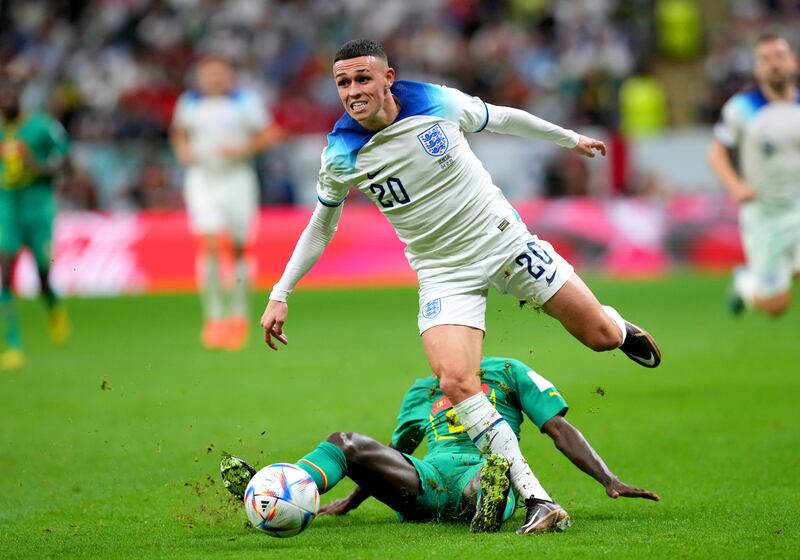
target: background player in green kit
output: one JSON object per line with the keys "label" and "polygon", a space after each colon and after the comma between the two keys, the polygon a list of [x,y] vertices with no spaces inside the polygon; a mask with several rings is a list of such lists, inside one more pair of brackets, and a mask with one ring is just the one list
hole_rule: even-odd
{"label": "background player in green kit", "polygon": [[5,78],[0,85],[0,111],[3,120],[0,129],[0,245],[0,267],[2,271],[1,311],[5,328],[5,349],[0,357],[0,369],[17,369],[24,365],[18,317],[14,303],[11,283],[15,260],[23,247],[29,247],[35,259],[41,283],[41,292],[48,309],[48,322],[51,338],[56,342],[64,342],[68,338],[70,329],[67,316],[49,281],[52,246],[52,229],[56,211],[53,178],[64,162],[68,147],[68,141],[65,131],[58,121],[41,112],[27,114],[20,111],[19,85]]}
{"label": "background player in green kit", "polygon": [[[402,519],[423,521],[437,519],[456,521],[472,519],[472,531],[490,532],[498,530],[502,522],[513,514],[516,499],[513,493],[509,494],[508,463],[500,454],[481,455],[457,418],[451,404],[439,388],[439,380],[433,376],[417,379],[405,396],[389,447],[363,434],[336,432],[296,463],[314,479],[321,494],[327,492],[346,475],[359,485],[349,496],[322,506],[320,513],[340,515],[357,508],[368,496],[373,496],[397,512]],[[543,432],[552,438],[557,448],[578,467],[601,483],[609,497],[636,497],[657,501],[660,497],[646,490],[632,487],[620,481],[609,469],[578,430],[566,421],[567,403],[551,383],[518,360],[490,357],[481,361],[481,389],[518,437],[525,415]],[[237,457],[224,455],[221,466],[224,485],[242,499],[247,482],[256,471]],[[571,522],[563,509],[542,507],[533,532],[562,531]],[[427,452],[421,460],[411,454],[425,438],[427,442]]]}

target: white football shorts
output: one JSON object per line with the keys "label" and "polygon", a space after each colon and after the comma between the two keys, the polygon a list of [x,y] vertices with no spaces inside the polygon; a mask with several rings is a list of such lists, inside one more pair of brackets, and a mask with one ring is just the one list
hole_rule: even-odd
{"label": "white football shorts", "polygon": [[766,204],[755,201],[743,205],[740,210],[740,231],[748,268],[756,281],[756,294],[761,297],[771,297],[784,292],[791,287],[792,277],[800,271],[800,200],[778,205]]}
{"label": "white football shorts", "polygon": [[573,273],[573,267],[555,251],[551,244],[530,233],[522,222],[515,222],[504,232],[494,250],[481,260],[472,264],[458,267],[422,270],[419,274],[420,287],[419,294],[420,307],[418,321],[420,334],[434,326],[445,324],[464,325],[485,331],[485,313],[488,288],[492,287],[501,293],[508,294],[537,308],[545,304],[566,282]]}
{"label": "white football shorts", "polygon": [[251,234],[258,210],[258,182],[255,172],[248,166],[217,173],[209,173],[204,170],[188,169],[186,177],[184,195],[191,228],[194,233],[200,235],[227,233],[238,243],[245,243]]}

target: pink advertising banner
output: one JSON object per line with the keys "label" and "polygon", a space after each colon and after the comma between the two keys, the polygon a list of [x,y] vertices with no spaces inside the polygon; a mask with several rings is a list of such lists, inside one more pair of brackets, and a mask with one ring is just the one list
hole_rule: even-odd
{"label": "pink advertising banner", "polygon": [[[676,265],[705,269],[726,269],[742,260],[735,207],[719,197],[676,197],[667,202],[630,198],[532,200],[514,204],[531,231],[550,242],[578,268],[591,268],[610,275],[634,277],[663,275]],[[194,288],[196,244],[183,211],[164,213],[119,214],[65,213],[58,217],[55,233],[53,279],[58,289],[67,294],[93,295],[190,290]],[[371,205],[350,204],[345,208],[338,232],[322,258],[302,282],[301,287],[342,286],[413,285],[416,277],[407,264],[401,245],[388,221]],[[260,226],[252,241],[252,264],[259,288],[267,288],[277,280],[311,214],[309,208],[271,208],[260,212]],[[35,293],[37,281],[30,255],[24,255],[16,270],[16,286],[24,293]]]}

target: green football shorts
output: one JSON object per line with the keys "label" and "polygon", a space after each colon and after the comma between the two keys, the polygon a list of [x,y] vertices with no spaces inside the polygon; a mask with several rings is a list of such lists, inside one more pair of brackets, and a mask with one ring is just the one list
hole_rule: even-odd
{"label": "green football shorts", "polygon": [[55,197],[51,186],[43,184],[37,184],[19,189],[8,189],[0,188],[0,253],[15,254],[23,247],[31,249],[38,266],[45,266],[50,262],[52,249],[52,232],[56,209]]}
{"label": "green football shorts", "polygon": [[[398,513],[400,520],[418,521],[434,519],[448,521],[466,521],[467,504],[462,504],[463,491],[479,471],[485,461],[479,454],[462,454],[436,453],[421,459],[404,453],[408,461],[415,467],[421,482],[421,491],[416,500],[419,511],[419,515],[412,518],[403,516]],[[516,503],[514,493],[510,491],[503,520],[510,518],[513,514]]]}

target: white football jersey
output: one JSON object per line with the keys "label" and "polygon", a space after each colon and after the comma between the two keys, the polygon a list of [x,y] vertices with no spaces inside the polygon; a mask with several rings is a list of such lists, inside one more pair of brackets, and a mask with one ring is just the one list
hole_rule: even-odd
{"label": "white football jersey", "polygon": [[769,102],[760,90],[756,89],[734,95],[723,107],[721,121],[715,126],[714,135],[725,146],[739,151],[739,164],[742,177],[758,194],[759,200],[777,203],[797,200],[800,196],[800,96],[793,102]]}
{"label": "white football jersey", "polygon": [[391,89],[400,106],[399,116],[391,125],[377,132],[368,131],[345,113],[328,136],[328,144],[322,154],[322,164],[317,187],[319,199],[326,206],[337,206],[343,203],[351,187],[355,187],[372,199],[394,227],[400,240],[406,245],[406,255],[414,271],[475,263],[486,255],[488,241],[487,228],[503,227],[503,220],[516,221],[518,216],[470,148],[463,132],[481,132],[488,123],[488,109],[483,101],[454,89],[432,84],[408,81],[396,81]]}
{"label": "white football jersey", "polygon": [[251,160],[230,161],[220,157],[220,149],[225,146],[237,146],[247,141],[252,134],[262,130],[270,124],[270,119],[260,98],[252,92],[236,90],[224,96],[205,96],[200,92],[191,90],[183,93],[178,100],[173,119],[174,125],[187,133],[192,152],[196,155],[195,160],[189,167],[188,173],[203,176],[213,177],[217,175],[239,171],[243,168],[251,168]]}

